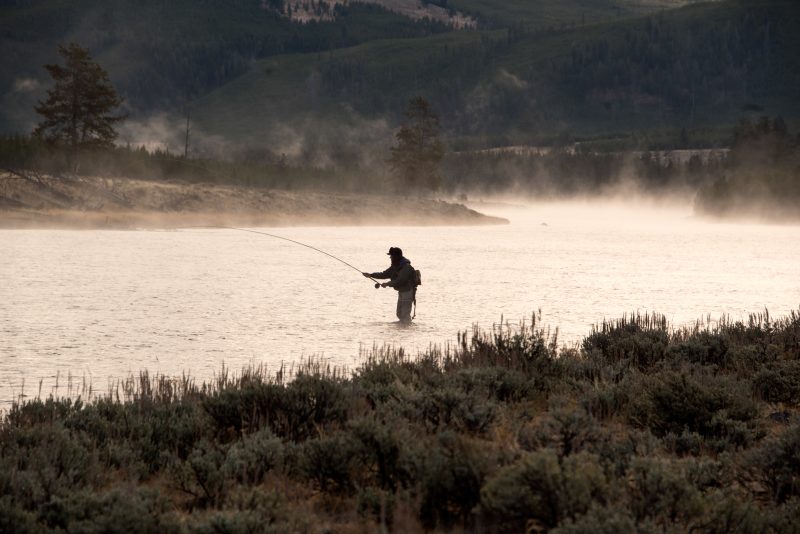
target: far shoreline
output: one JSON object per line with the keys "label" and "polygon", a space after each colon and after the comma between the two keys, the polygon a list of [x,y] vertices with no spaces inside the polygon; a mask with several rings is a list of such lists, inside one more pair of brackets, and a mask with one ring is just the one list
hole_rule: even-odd
{"label": "far shoreline", "polygon": [[33,211],[5,210],[0,212],[0,230],[107,230],[111,231],[160,230],[166,231],[193,228],[223,229],[228,227],[273,228],[318,227],[357,227],[362,226],[385,227],[415,226],[422,227],[440,227],[444,226],[461,227],[502,225],[511,224],[508,219],[481,214],[477,217],[444,217],[408,216],[375,219],[354,217],[320,218],[312,215],[278,219],[265,218],[257,214],[239,214],[228,212],[198,212],[180,213],[158,212],[123,212]]}
{"label": "far shoreline", "polygon": [[351,192],[330,192],[315,190],[287,190],[204,183],[189,183],[93,177],[77,180],[48,180],[36,185],[24,180],[8,180],[6,190],[0,200],[0,229],[88,229],[93,230],[176,229],[194,226],[224,227],[237,226],[259,227],[328,226],[473,226],[509,224],[507,219],[486,215],[461,204],[430,198],[384,194],[380,195]]}

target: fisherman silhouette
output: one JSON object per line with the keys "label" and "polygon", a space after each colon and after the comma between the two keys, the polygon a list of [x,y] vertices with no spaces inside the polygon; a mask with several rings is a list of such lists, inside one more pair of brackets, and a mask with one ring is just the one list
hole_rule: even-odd
{"label": "fisherman silhouette", "polygon": [[398,293],[396,314],[401,323],[408,324],[412,322],[411,310],[415,303],[417,280],[416,272],[408,259],[403,256],[403,251],[398,247],[390,247],[388,254],[391,260],[391,264],[389,268],[382,272],[369,273],[365,272],[361,273],[366,277],[376,279],[389,279],[388,282],[381,283],[379,287],[393,287]]}

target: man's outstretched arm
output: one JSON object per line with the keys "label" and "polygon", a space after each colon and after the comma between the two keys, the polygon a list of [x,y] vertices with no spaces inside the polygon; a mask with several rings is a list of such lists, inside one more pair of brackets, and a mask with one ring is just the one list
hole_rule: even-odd
{"label": "man's outstretched arm", "polygon": [[362,273],[366,278],[385,279],[391,278],[390,269],[385,270],[387,271],[371,273],[363,272]]}

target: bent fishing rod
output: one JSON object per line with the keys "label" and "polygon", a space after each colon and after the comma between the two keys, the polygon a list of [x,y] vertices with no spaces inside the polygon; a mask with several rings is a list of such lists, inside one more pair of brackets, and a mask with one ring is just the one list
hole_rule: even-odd
{"label": "bent fishing rod", "polygon": [[[265,232],[243,228],[220,226],[192,226],[183,228],[188,229],[222,229],[233,230],[257,234],[266,236],[290,242],[310,249],[323,254],[355,270],[363,275],[362,271],[349,263],[325,251],[307,244],[282,236]],[[379,288],[381,284],[377,280],[370,276],[367,277],[375,283],[375,289]]]}

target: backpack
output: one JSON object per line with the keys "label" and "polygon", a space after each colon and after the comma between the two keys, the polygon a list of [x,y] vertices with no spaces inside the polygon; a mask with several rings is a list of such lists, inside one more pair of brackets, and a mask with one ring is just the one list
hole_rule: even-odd
{"label": "backpack", "polygon": [[414,286],[415,288],[421,285],[422,285],[421,277],[421,273],[420,270],[415,269],[414,272]]}

